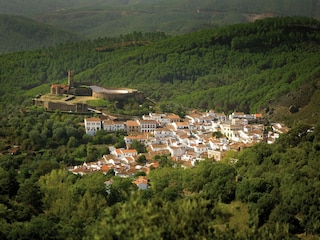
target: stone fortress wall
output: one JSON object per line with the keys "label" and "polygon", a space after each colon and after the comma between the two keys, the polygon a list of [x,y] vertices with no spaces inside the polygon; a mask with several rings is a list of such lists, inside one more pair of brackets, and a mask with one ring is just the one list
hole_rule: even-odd
{"label": "stone fortress wall", "polygon": [[86,84],[82,83],[81,85],[75,82],[74,79],[75,74],[73,70],[68,70],[68,84],[55,84],[51,85],[50,94],[56,96],[71,95],[64,100],[58,101],[44,100],[40,97],[33,99],[34,105],[43,106],[46,110],[51,111],[57,110],[69,112],[88,112],[88,105],[83,103],[78,103],[74,104],[67,102],[70,99],[74,98],[74,96],[78,97],[85,96],[92,96],[93,98],[97,98],[112,101],[123,101],[129,98],[133,97],[136,101],[141,102],[144,100],[144,93],[135,89],[123,88],[106,88],[88,83]]}
{"label": "stone fortress wall", "polygon": [[53,111],[58,110],[64,112],[74,112],[83,113],[88,112],[88,105],[84,103],[68,104],[70,103],[64,102],[57,102],[46,100],[44,100],[34,99],[33,102],[34,105],[43,107],[46,111]]}
{"label": "stone fortress wall", "polygon": [[143,93],[135,89],[123,88],[106,88],[93,85],[94,86],[90,86],[92,90],[92,97],[97,98],[113,101],[117,100],[119,101],[124,100],[130,97],[134,97],[136,100],[137,101],[141,102],[143,99],[144,98]]}

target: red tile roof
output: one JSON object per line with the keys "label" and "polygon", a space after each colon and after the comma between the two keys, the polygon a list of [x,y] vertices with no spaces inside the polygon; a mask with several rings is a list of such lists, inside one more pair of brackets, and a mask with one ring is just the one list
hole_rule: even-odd
{"label": "red tile roof", "polygon": [[130,120],[129,119],[126,123],[127,126],[136,127],[140,126],[139,125],[137,121]]}
{"label": "red tile roof", "polygon": [[99,118],[90,117],[92,118],[87,118],[85,119],[87,123],[88,122],[99,122],[102,120]]}

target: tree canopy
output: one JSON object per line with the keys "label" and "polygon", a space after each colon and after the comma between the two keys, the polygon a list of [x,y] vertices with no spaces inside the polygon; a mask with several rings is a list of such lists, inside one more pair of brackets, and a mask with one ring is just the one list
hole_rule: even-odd
{"label": "tree canopy", "polygon": [[[146,239],[291,239],[305,236],[320,237],[319,178],[320,125],[315,121],[309,124],[298,120],[292,123],[292,129],[282,136],[272,145],[260,143],[239,152],[230,152],[222,162],[207,160],[197,163],[194,167],[185,169],[167,155],[155,156],[154,160],[159,162],[159,168],[150,170],[147,190],[139,190],[134,182],[138,175],[131,178],[120,178],[111,171],[105,175],[98,172],[82,176],[70,173],[66,167],[97,159],[109,151],[107,145],[124,147],[123,133],[109,133],[102,131],[95,136],[86,136],[82,123],[85,116],[58,112],[47,112],[42,109],[31,105],[30,98],[47,91],[52,82],[64,82],[67,69],[77,69],[76,82],[94,82],[102,85],[139,88],[159,105],[159,109],[174,110],[182,114],[187,107],[212,108],[228,111],[239,110],[254,111],[277,101],[281,102],[291,96],[291,104],[307,104],[313,93],[318,91],[319,71],[319,22],[313,19],[297,17],[266,19],[247,25],[239,25],[197,32],[182,36],[170,37],[160,33],[135,33],[115,39],[102,39],[66,44],[41,50],[4,54],[0,57],[0,151],[0,239]],[[135,41],[147,43],[120,46],[118,41]],[[113,46],[112,50],[100,51],[96,47]],[[18,147],[16,154],[9,154],[9,147]],[[144,152],[140,145],[136,142],[132,146]],[[142,156],[139,161],[146,162]],[[304,118],[314,119],[309,115]]]}

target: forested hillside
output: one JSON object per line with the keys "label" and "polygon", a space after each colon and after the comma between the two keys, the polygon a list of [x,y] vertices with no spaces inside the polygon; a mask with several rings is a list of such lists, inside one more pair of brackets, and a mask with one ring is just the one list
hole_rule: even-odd
{"label": "forested hillside", "polygon": [[[83,116],[74,116],[57,112],[50,114],[38,109],[15,112],[7,119],[1,122],[0,135],[0,151],[8,149],[8,144],[18,144],[19,152],[0,155],[0,214],[1,218],[0,233],[1,239],[202,239],[295,239],[299,236],[303,239],[317,239],[320,233],[318,197],[320,193],[319,177],[320,126],[296,125],[289,133],[284,135],[273,145],[261,143],[241,152],[230,152],[222,162],[218,163],[208,160],[201,162],[194,167],[186,169],[175,166],[175,162],[167,156],[155,156],[155,160],[159,162],[159,168],[151,170],[148,176],[150,188],[140,192],[132,182],[138,175],[133,178],[124,178],[114,177],[111,170],[107,175],[97,172],[84,176],[75,176],[65,169],[76,161],[91,161],[106,153],[106,145],[101,145],[101,139],[106,144],[116,144],[122,138],[111,133],[92,137],[85,134],[83,127],[79,123]],[[104,182],[112,178],[112,185],[107,188]]]}
{"label": "forested hillside", "polygon": [[243,22],[249,22],[269,16],[302,16],[320,18],[320,13],[319,0],[270,0],[266,1],[242,0],[214,0],[210,1],[204,0],[199,1],[185,0],[174,0],[170,1],[164,0],[129,0],[119,1],[109,0],[105,1],[99,0],[92,1],[84,0],[55,1],[47,0],[27,0],[23,1],[13,0],[12,1],[0,0],[0,13],[19,15],[23,15],[31,17],[40,22],[49,24],[68,31],[72,31],[90,38],[105,37],[116,37],[121,34],[124,35],[134,31],[148,32],[161,31],[171,35],[182,34],[197,30]]}
{"label": "forested hillside", "polygon": [[[300,108],[306,105],[318,87],[317,83],[319,79],[319,22],[313,19],[297,17],[293,18],[273,18],[262,20],[249,24],[242,24],[216,29],[201,31],[185,35],[173,37],[167,37],[162,33],[153,33],[143,34],[138,32],[115,39],[108,38],[76,43],[64,44],[58,47],[39,50],[31,52],[25,52],[2,55],[0,64],[2,69],[1,80],[2,87],[0,91],[2,96],[22,90],[30,90],[35,87],[54,82],[65,81],[67,69],[72,69],[76,71],[76,81],[90,82],[113,87],[132,87],[144,91],[147,96],[161,104],[163,110],[173,110],[179,108],[187,108],[214,109],[227,112],[235,110],[249,112],[261,111],[266,108],[278,104],[277,99],[290,93],[295,97],[280,103],[287,107],[294,105]],[[130,41],[145,42],[145,44],[136,44],[123,47],[115,47],[118,43]],[[43,91],[48,91],[48,85],[44,85]],[[32,94],[37,94],[35,89]]]}
{"label": "forested hillside", "polygon": [[[103,38],[63,44],[38,50],[1,54],[0,62],[0,239],[20,239],[227,239],[316,239],[320,237],[319,179],[320,160],[319,89],[320,69],[319,20],[301,17],[261,19],[251,24],[241,24],[196,32],[179,36],[168,36],[162,32],[148,33],[135,32],[115,38]],[[131,87],[144,91],[145,95],[155,102],[154,109],[178,113],[193,108],[228,112],[236,110],[249,112],[262,111],[270,120],[273,116],[270,112],[293,105],[301,109],[312,106],[313,115],[284,112],[281,119],[285,119],[292,129],[282,136],[272,145],[260,143],[242,151],[229,151],[221,163],[210,159],[200,162],[195,167],[184,169],[167,155],[154,156],[152,161],[158,162],[159,167],[150,169],[148,190],[141,191],[131,182],[144,173],[140,172],[132,178],[115,177],[113,170],[104,175],[98,172],[83,176],[71,174],[66,168],[82,163],[95,161],[104,154],[109,152],[108,146],[125,147],[123,132],[117,133],[108,133],[101,131],[94,136],[85,135],[83,119],[87,115],[76,115],[58,112],[47,112],[32,105],[31,98],[48,92],[52,83],[66,83],[69,68],[76,72],[75,81],[115,87]],[[142,107],[130,101],[122,110],[112,102],[103,102],[113,107],[111,113],[127,113],[133,115],[141,113]],[[112,178],[112,186],[104,183]]]}
{"label": "forested hillside", "polygon": [[2,36],[0,39],[0,53],[28,50],[43,48],[49,46],[57,45],[62,42],[79,41],[81,38],[74,33],[63,31],[51,26],[37,22],[31,19],[25,17],[17,16],[4,15],[0,15],[0,35]]}

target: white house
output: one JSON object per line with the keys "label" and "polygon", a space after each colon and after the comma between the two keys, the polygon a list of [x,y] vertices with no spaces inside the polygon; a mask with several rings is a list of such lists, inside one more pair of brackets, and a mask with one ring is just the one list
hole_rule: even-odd
{"label": "white house", "polygon": [[177,114],[169,113],[171,114],[166,114],[168,115],[164,118],[168,120],[165,120],[171,123],[176,122],[180,122],[181,120],[180,116],[176,115]]}
{"label": "white house", "polygon": [[142,118],[144,120],[152,120],[161,121],[162,118],[166,117],[166,114],[164,113],[158,114],[160,113],[149,113],[149,115],[143,115]]}
{"label": "white house", "polygon": [[125,123],[122,121],[113,121],[114,125],[114,130],[117,131],[125,131],[126,127],[125,128]]}
{"label": "white house", "polygon": [[202,144],[197,144],[199,145],[194,145],[192,146],[194,150],[197,154],[201,154],[208,151],[208,147],[206,145]]}
{"label": "white house", "polygon": [[85,118],[84,121],[86,134],[90,135],[92,136],[96,134],[97,132],[98,131],[102,129],[102,123],[100,118],[96,118],[92,117],[90,118]]}
{"label": "white house", "polygon": [[151,143],[150,148],[153,152],[163,151],[168,149],[168,145],[166,144],[152,144]]}
{"label": "white house", "polygon": [[220,125],[222,134],[223,134],[228,138],[230,139],[235,138],[239,136],[239,133],[237,133],[241,130],[243,130],[243,125],[239,125],[227,124],[225,123]]}
{"label": "white house", "polygon": [[111,132],[115,131],[114,124],[115,123],[111,120],[103,120],[102,125],[103,129],[106,131]]}
{"label": "white house", "polygon": [[[172,121],[171,120],[169,116],[172,114],[160,113],[162,114],[154,113],[149,113],[149,115],[146,115],[142,116],[142,119],[145,120],[155,120],[157,121],[159,125],[163,126],[169,123],[174,122]],[[179,119],[180,121],[180,118]]]}
{"label": "white house", "polygon": [[227,116],[223,113],[216,113],[215,116],[215,120],[216,118],[218,122],[226,122],[227,120]]}
{"label": "white house", "polygon": [[138,155],[137,150],[135,149],[116,149],[110,154],[112,154],[119,158],[133,157]]}
{"label": "white house", "polygon": [[138,121],[134,120],[127,120],[125,126],[126,124],[126,129],[127,133],[135,133],[139,132],[139,125]]}
{"label": "white house", "polygon": [[216,161],[221,161],[222,159],[225,155],[225,151],[212,150],[208,150],[208,157],[209,159],[213,158]]}
{"label": "white house", "polygon": [[209,149],[214,149],[212,150],[220,149],[221,143],[219,139],[211,138],[208,142]]}
{"label": "white house", "polygon": [[169,146],[168,149],[172,157],[181,157],[186,151],[186,150],[185,146],[179,145],[181,146],[177,145],[179,146]]}
{"label": "white house", "polygon": [[171,124],[173,125],[171,126],[173,126],[175,130],[182,130],[189,129],[189,123],[187,122],[175,122]]}
{"label": "white house", "polygon": [[147,136],[143,135],[129,135],[131,136],[126,136],[125,135],[124,140],[126,144],[127,145],[133,144],[131,143],[134,141],[136,141],[142,144],[146,144],[147,142]]}
{"label": "white house", "polygon": [[155,120],[140,120],[138,121],[139,127],[139,131],[142,132],[153,132],[157,127],[157,121]]}
{"label": "white house", "polygon": [[273,123],[272,126],[273,131],[281,134],[288,132],[289,129],[284,124],[280,123]]}
{"label": "white house", "polygon": [[182,157],[181,155],[181,160],[186,161],[191,161],[191,165],[193,166],[197,163],[195,162],[198,162],[203,160],[206,159],[197,153],[193,151],[195,150],[192,149],[187,151],[186,151],[184,155]]}
{"label": "white house", "polygon": [[205,115],[206,116],[211,118],[211,120],[215,118],[216,114],[214,110],[210,110],[206,112]]}
{"label": "white house", "polygon": [[174,137],[174,132],[167,128],[158,128],[156,129],[155,129],[153,133],[155,138],[161,138],[170,137]]}
{"label": "white house", "polygon": [[243,112],[233,112],[233,113],[229,115],[229,119],[233,119],[237,118],[238,119],[242,119],[246,118],[246,114]]}
{"label": "white house", "polygon": [[203,120],[203,115],[201,113],[197,112],[193,112],[185,116],[191,123],[201,123],[205,122]]}
{"label": "white house", "polygon": [[135,180],[133,182],[138,188],[138,189],[142,190],[146,190],[148,187],[148,180],[147,178],[143,176],[140,176]]}

